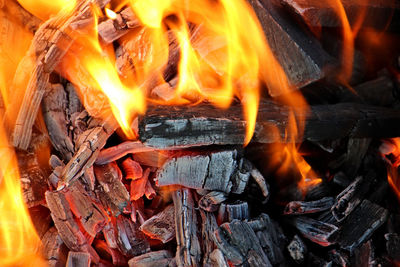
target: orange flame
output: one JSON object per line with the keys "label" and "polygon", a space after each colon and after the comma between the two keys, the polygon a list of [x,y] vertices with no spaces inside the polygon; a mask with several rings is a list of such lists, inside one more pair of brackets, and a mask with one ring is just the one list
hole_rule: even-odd
{"label": "orange flame", "polygon": [[383,140],[383,143],[380,148],[380,151],[383,156],[385,156],[389,163],[387,170],[388,182],[392,189],[400,201],[400,176],[398,168],[400,165],[400,137],[390,139],[386,140]]}
{"label": "orange flame", "polygon": [[21,5],[23,7],[32,14],[44,21],[55,15],[62,10],[67,13],[71,12],[74,8],[76,4],[76,0],[50,0],[52,1],[46,0],[17,0]]}

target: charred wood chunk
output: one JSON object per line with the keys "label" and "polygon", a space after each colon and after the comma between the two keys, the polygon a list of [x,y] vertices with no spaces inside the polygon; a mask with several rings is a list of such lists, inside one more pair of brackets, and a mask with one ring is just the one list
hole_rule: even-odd
{"label": "charred wood chunk", "polygon": [[91,260],[90,259],[90,255],[89,253],[81,252],[74,252],[70,251],[68,255],[67,264],[66,262],[66,267],[90,267]]}
{"label": "charred wood chunk", "polygon": [[312,218],[301,216],[303,217],[296,217],[291,220],[291,222],[303,236],[315,243],[316,243],[322,246],[328,246],[334,244],[335,242],[331,240],[336,233],[339,228],[333,225],[312,219]]}
{"label": "charred wood chunk", "polygon": [[386,245],[386,249],[389,256],[391,258],[395,261],[400,261],[400,235],[396,233],[387,233],[386,235],[385,233]]}
{"label": "charred wood chunk", "polygon": [[248,223],[236,220],[230,223],[223,223],[215,232],[215,241],[218,249],[222,251],[230,266],[273,266],[264,252],[259,242],[255,233]]}
{"label": "charred wood chunk", "polygon": [[369,239],[376,230],[387,220],[388,214],[387,210],[365,199],[343,222],[338,233],[337,237],[335,239],[338,244],[343,248],[347,250],[351,253],[364,242]]}
{"label": "charred wood chunk", "polygon": [[374,248],[372,242],[372,240],[370,240],[366,242],[361,246],[355,250],[352,261],[352,265],[357,267],[368,266],[372,266],[377,262],[375,261]]}
{"label": "charred wood chunk", "polygon": [[202,197],[201,198],[199,201],[199,207],[206,211],[210,212],[214,212],[217,211],[221,203],[227,199],[227,197],[226,193],[217,191],[212,191]]}
{"label": "charred wood chunk", "polygon": [[117,233],[117,243],[120,250],[124,255],[128,257],[132,257],[146,253],[150,251],[150,246],[143,233],[139,229],[138,225],[130,220],[122,216],[119,216],[116,221]]}
{"label": "charred wood chunk", "polygon": [[328,252],[329,259],[335,264],[342,267],[351,265],[350,264],[349,261],[349,257],[345,251],[333,249]]}
{"label": "charred wood chunk", "polygon": [[211,264],[213,264],[210,266],[214,266],[227,267],[229,266],[226,259],[223,254],[221,250],[217,249],[215,249],[210,255]]}
{"label": "charred wood chunk", "polygon": [[199,231],[197,225],[197,213],[194,206],[193,196],[190,189],[184,188],[174,192],[172,196],[175,210],[175,225],[177,248],[176,256],[177,266],[200,266],[200,262],[202,256],[199,238],[198,237]]}
{"label": "charred wood chunk", "polygon": [[83,227],[87,233],[94,237],[96,236],[98,232],[102,230],[106,224],[108,217],[104,209],[90,197],[88,193],[80,182],[81,181],[77,181],[67,189],[65,196],[69,203],[72,211],[75,216],[79,219]]}
{"label": "charred wood chunk", "polygon": [[67,260],[68,248],[66,247],[58,233],[57,229],[54,227],[52,227],[45,233],[42,239],[42,242],[44,257],[48,262],[49,266],[53,267],[65,266],[65,264]]}
{"label": "charred wood chunk", "polygon": [[336,197],[336,201],[331,210],[333,215],[338,222],[343,221],[355,208],[362,200],[362,198],[368,191],[370,187],[372,180],[374,177],[374,173],[370,173],[363,177],[358,177]]}
{"label": "charred wood chunk", "polygon": [[282,230],[277,223],[271,220],[267,214],[262,214],[255,219],[248,222],[256,234],[261,245],[265,253],[268,257],[272,264],[281,264],[284,260],[283,251],[286,245],[286,238]]}
{"label": "charred wood chunk", "polygon": [[94,165],[94,172],[97,180],[101,186],[101,190],[98,194],[100,198],[104,199],[106,206],[110,208],[114,216],[118,216],[128,204],[130,197],[128,192],[125,186],[122,182],[122,174],[119,168],[116,163],[112,163],[104,165]]}
{"label": "charred wood chunk", "polygon": [[162,250],[158,251],[155,251],[144,254],[130,259],[128,263],[130,267],[167,267],[173,265],[174,260],[175,260],[170,252],[166,250]]}
{"label": "charred wood chunk", "polygon": [[202,221],[201,233],[202,247],[202,251],[204,255],[203,258],[203,266],[212,266],[212,262],[211,255],[216,247],[214,240],[215,240],[214,232],[218,227],[216,219],[213,213],[200,210],[200,213]]}
{"label": "charred wood chunk", "polygon": [[319,200],[306,202],[302,201],[295,201],[289,202],[286,206],[284,210],[284,214],[287,215],[292,215],[305,214],[314,213],[331,209],[334,203],[334,201],[333,197],[326,197]]}
{"label": "charred wood chunk", "polygon": [[175,238],[175,212],[174,205],[168,205],[164,210],[147,220],[140,226],[140,230],[152,239],[156,239],[160,240],[164,243],[168,242]]}
{"label": "charred wood chunk", "polygon": [[[370,27],[383,29],[389,21],[394,9],[399,9],[399,6],[396,1],[386,0],[358,1],[344,0],[340,3],[343,7],[347,18],[352,26],[358,23],[361,14],[363,17],[362,27]],[[284,0],[283,2],[294,12],[300,16],[310,27],[341,27],[343,26],[335,4],[330,5],[317,0]]]}
{"label": "charred wood chunk", "polygon": [[[243,144],[245,133],[246,120],[243,118],[241,106],[235,103],[228,109],[222,110],[205,103],[197,106],[173,106],[150,106],[144,116],[139,117],[139,137],[145,146],[157,148],[171,148],[218,144],[216,145]],[[329,105],[313,105],[304,115],[299,115],[299,119],[304,120],[306,125],[302,138],[315,142],[325,140],[339,139],[344,137],[361,138],[379,138],[400,136],[400,116],[397,110],[353,103],[340,103]],[[294,138],[300,142],[300,138],[292,136],[287,131],[289,108],[268,100],[262,100],[259,104],[258,115],[254,135],[252,141],[260,143],[271,143]],[[272,127],[279,130],[272,132]]]}
{"label": "charred wood chunk", "polygon": [[290,255],[295,262],[299,264],[303,263],[307,254],[307,247],[298,235],[295,235],[292,240],[289,244],[287,248],[289,252]]}
{"label": "charred wood chunk", "polygon": [[387,75],[383,75],[375,79],[365,82],[354,87],[354,89],[364,102],[368,104],[380,106],[391,106],[396,100],[393,94],[395,87],[393,80]]}
{"label": "charred wood chunk", "polygon": [[[310,34],[301,29],[298,25],[287,18],[280,9],[270,1],[260,0],[249,0],[260,22],[267,40],[272,51],[285,72],[289,82],[293,88],[299,88],[321,79],[325,76],[324,72],[328,65],[332,65],[332,60],[328,54],[324,51],[318,41]],[[270,95],[274,97],[285,92],[269,88]]]}
{"label": "charred wood chunk", "polygon": [[230,222],[236,219],[239,220],[246,220],[250,218],[250,213],[248,203],[243,201],[236,201],[235,203],[227,204],[225,206],[227,212],[228,220]]}

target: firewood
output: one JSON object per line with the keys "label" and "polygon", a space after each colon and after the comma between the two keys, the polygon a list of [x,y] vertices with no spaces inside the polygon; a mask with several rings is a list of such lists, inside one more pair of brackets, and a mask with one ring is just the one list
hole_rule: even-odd
{"label": "firewood", "polygon": [[67,260],[66,267],[90,267],[91,265],[90,254],[86,252],[72,252],[71,250],[68,254],[68,258]]}
{"label": "firewood", "polygon": [[157,194],[152,185],[150,181],[151,180],[147,180],[146,186],[145,189],[145,193],[144,193],[146,197],[146,198],[150,200],[154,198]]}
{"label": "firewood", "polygon": [[[161,107],[149,106],[146,115],[139,117],[139,138],[144,145],[160,149],[164,148],[205,145],[243,144],[244,140],[246,122],[243,117],[240,105],[235,104],[225,111],[204,103],[197,106],[178,106],[174,107],[168,106]],[[298,117],[306,122],[305,130],[301,140],[298,135],[295,141],[309,140],[314,141],[331,140],[345,137],[360,138],[380,138],[400,136],[400,116],[397,110],[352,103],[342,103],[330,105],[312,105],[309,111]],[[267,100],[260,101],[256,127],[252,141],[259,143],[271,143],[283,140],[291,140],[291,133],[287,131],[289,108]],[[278,132],[272,130],[278,128]]]}
{"label": "firewood", "polygon": [[130,220],[122,216],[118,216],[116,221],[117,233],[117,242],[119,249],[124,255],[128,257],[132,257],[140,255],[146,253],[150,251],[150,246],[143,233],[139,229],[138,225]]}
{"label": "firewood", "polygon": [[289,244],[287,248],[291,257],[296,263],[301,264],[304,262],[307,252],[307,247],[298,235],[295,235],[292,240]]}
{"label": "firewood", "polygon": [[148,236],[153,239],[157,239],[165,243],[169,242],[175,238],[175,212],[174,205],[168,205],[164,210],[153,216],[147,220],[140,226],[140,230]]}
{"label": "firewood", "polygon": [[0,8],[14,20],[18,22],[18,24],[24,27],[30,31],[35,32],[39,27],[42,22],[41,20],[33,15],[27,11],[15,0],[10,0],[9,2],[8,0],[6,5],[0,5]]}
{"label": "firewood", "polygon": [[77,223],[73,217],[70,206],[63,193],[61,192],[53,192],[47,191],[45,195],[47,204],[51,212],[51,215],[55,225],[61,238],[67,247],[73,251],[81,251],[90,253],[91,259],[95,263],[99,261],[99,257],[92,247],[88,244],[87,239],[84,234],[80,229]]}
{"label": "firewood", "polygon": [[150,173],[150,169],[148,167],[144,172],[142,177],[135,179],[134,178],[131,182],[130,193],[130,199],[133,201],[135,201],[142,197],[145,193],[146,192],[146,188],[148,181],[148,177]]}
{"label": "firewood", "polygon": [[142,165],[158,168],[160,168],[165,162],[168,158],[168,153],[164,151],[160,150],[153,150],[155,151],[141,152],[140,152],[133,154],[133,159],[138,162]]}
{"label": "firewood", "polygon": [[74,145],[68,133],[68,128],[66,116],[65,112],[67,109],[67,94],[64,88],[61,84],[55,84],[50,86],[48,93],[44,96],[43,100],[42,109],[43,115],[49,135],[51,141],[54,148],[61,154],[64,159],[69,160],[72,158],[74,151]]}
{"label": "firewood", "polygon": [[356,94],[362,99],[364,103],[380,106],[390,106],[394,104],[395,100],[393,93],[395,89],[395,85],[392,79],[387,75],[382,75],[375,79],[365,82],[354,87],[354,91],[358,93]]}
{"label": "firewood", "polygon": [[104,43],[108,44],[116,40],[128,33],[132,29],[137,28],[141,26],[140,22],[130,7],[128,7],[116,14],[116,19],[108,19],[102,22],[98,26],[98,33]]}
{"label": "firewood", "polygon": [[205,211],[200,210],[201,220],[202,218],[201,237],[202,242],[203,262],[203,266],[212,266],[212,262],[211,255],[216,247],[215,243],[214,242],[214,233],[217,229],[218,227],[216,219],[213,213]]}
{"label": "firewood", "polygon": [[265,254],[252,228],[245,222],[235,220],[230,223],[223,223],[215,232],[215,241],[217,246],[223,253],[227,259],[230,266],[273,266]]}
{"label": "firewood", "polygon": [[101,150],[95,162],[96,164],[101,165],[109,163],[123,157],[128,154],[132,153],[133,154],[143,152],[150,152],[155,150],[154,148],[145,146],[145,145],[138,141],[127,141],[115,146]]}
{"label": "firewood", "polygon": [[200,262],[202,256],[199,238],[198,237],[197,218],[197,214],[194,205],[193,197],[190,189],[184,188],[176,191],[172,194],[175,211],[175,225],[177,249],[176,254],[177,266],[200,266]]}
{"label": "firewood", "polygon": [[298,229],[303,236],[317,244],[324,246],[328,246],[334,244],[333,237],[336,233],[339,228],[334,225],[326,223],[304,216],[293,218],[290,222]]}
{"label": "firewood", "polygon": [[[383,29],[389,21],[394,9],[399,9],[399,5],[395,1],[387,0],[359,1],[344,0],[340,2],[346,12],[346,16],[349,21],[350,25],[354,26],[361,15],[363,16],[362,27],[371,27],[377,29]],[[339,27],[343,26],[339,17],[333,5],[325,4],[317,0],[312,1],[298,0],[286,0],[282,2],[291,10],[297,14],[311,27]],[[361,13],[365,11],[365,15]]]}
{"label": "firewood", "polygon": [[128,263],[130,267],[166,267],[171,266],[174,259],[169,251],[165,250],[161,250],[159,251],[155,251],[144,254],[130,259]]}
{"label": "firewood", "polygon": [[42,244],[44,253],[44,257],[48,262],[49,266],[53,267],[60,266],[65,266],[67,259],[68,249],[65,245],[60,237],[56,228],[52,226],[45,234],[42,239]]}
{"label": "firewood", "polygon": [[104,165],[94,165],[94,172],[97,180],[101,186],[102,189],[98,195],[103,195],[98,198],[102,199],[103,196],[103,204],[110,209],[114,216],[118,216],[128,204],[130,198],[129,193],[126,188],[122,181],[122,174],[116,162]]}
{"label": "firewood", "polygon": [[[32,126],[35,120],[42,99],[49,81],[49,75],[58,64],[74,41],[79,35],[78,31],[92,22],[93,17],[92,14],[91,5],[94,3],[101,7],[106,4],[107,0],[98,0],[97,2],[92,0],[81,0],[77,4],[71,16],[67,12],[61,11],[55,16],[51,18],[40,26],[35,35],[30,48],[25,56],[20,62],[14,77],[10,92],[14,92],[11,105],[13,108],[8,111],[11,114],[18,114],[15,123],[12,135],[13,145],[22,149],[26,149],[29,143],[31,136]],[[82,21],[86,21],[83,23],[77,23]]]}
{"label": "firewood", "polygon": [[122,162],[122,168],[124,172],[125,176],[124,174],[125,179],[133,179],[133,180],[141,178],[143,175],[143,170],[140,164],[129,157]]}
{"label": "firewood", "polygon": [[389,256],[391,258],[395,261],[400,261],[400,238],[399,234],[395,233],[387,233],[386,235],[385,233],[386,245],[386,249]]}
{"label": "firewood", "polygon": [[287,214],[294,215],[303,214],[314,213],[331,209],[334,203],[334,199],[331,197],[326,197],[319,200],[307,202],[301,201],[295,201],[289,202],[286,206],[284,210],[284,214],[289,215]]}
{"label": "firewood", "polygon": [[374,245],[372,244],[372,240],[366,241],[363,245],[356,249],[355,250],[352,259],[352,266],[358,267],[365,266],[370,266],[374,265],[376,261],[374,253]]}
{"label": "firewood", "polygon": [[199,201],[199,207],[206,211],[210,212],[214,212],[218,210],[220,204],[227,199],[227,197],[226,193],[217,191],[212,191],[202,197],[201,198]]}
{"label": "firewood", "polygon": [[336,242],[344,249],[348,250],[351,253],[364,242],[369,239],[374,232],[387,220],[388,216],[388,211],[385,209],[367,200],[363,200],[361,204],[357,206],[349,216],[345,219],[341,225],[339,230],[339,234],[335,238]]}
{"label": "firewood", "polygon": [[[329,65],[332,65],[333,60],[322,48],[317,40],[310,34],[305,32],[295,23],[287,19],[283,13],[272,1],[258,0],[249,0],[260,22],[267,40],[272,50],[283,69],[293,90],[297,88],[305,86],[326,76],[325,72]],[[283,93],[279,88],[268,88],[271,96],[277,96]]]}

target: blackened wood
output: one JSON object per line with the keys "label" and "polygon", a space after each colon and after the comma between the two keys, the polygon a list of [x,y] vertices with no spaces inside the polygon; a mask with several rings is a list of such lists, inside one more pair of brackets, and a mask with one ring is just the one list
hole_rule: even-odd
{"label": "blackened wood", "polygon": [[230,222],[236,219],[239,220],[246,220],[250,218],[250,213],[248,203],[243,201],[237,201],[234,203],[226,204],[225,206],[227,213],[227,218],[229,222]]}
{"label": "blackened wood", "polygon": [[98,33],[104,43],[111,43],[116,40],[128,33],[132,29],[140,27],[140,22],[130,7],[127,7],[120,12],[116,14],[116,19],[108,19],[102,22],[98,26]]}
{"label": "blackened wood", "polygon": [[394,96],[395,85],[392,79],[387,75],[383,75],[375,79],[365,82],[354,87],[354,91],[356,91],[358,96],[366,103],[368,104],[382,106],[389,106],[393,104],[396,100]]}
{"label": "blackened wood", "polygon": [[73,252],[71,250],[68,254],[68,258],[67,260],[66,267],[90,267],[91,262],[90,258],[90,254],[85,252]]}
{"label": "blackened wood", "polygon": [[349,261],[349,257],[345,251],[334,249],[333,249],[328,252],[328,256],[331,261],[335,264],[342,267],[348,266],[350,265]]}
{"label": "blackened wood", "polygon": [[134,153],[147,152],[153,151],[156,149],[150,147],[146,147],[145,145],[138,141],[127,141],[115,146],[111,147],[101,150],[95,162],[96,164],[101,165],[109,163],[123,157],[128,154],[132,153],[133,155]]}
{"label": "blackened wood", "polygon": [[169,242],[175,238],[175,212],[174,205],[168,205],[164,210],[153,216],[147,220],[140,226],[140,230],[148,236],[153,239],[157,239],[165,243]]}
{"label": "blackened wood", "polygon": [[[361,17],[363,19],[362,24],[363,27],[370,27],[383,29],[389,21],[394,9],[398,9],[399,5],[396,1],[388,0],[377,0],[369,1],[355,0],[357,1],[349,0],[344,0],[340,2],[346,13],[346,17],[351,25],[354,26]],[[316,0],[309,1],[307,0],[284,0],[283,2],[294,12],[300,16],[310,27],[342,27],[341,19],[336,11],[338,6],[335,4],[330,4]]]}
{"label": "blackened wood", "polygon": [[212,263],[211,254],[216,248],[216,246],[214,242],[214,235],[215,229],[216,231],[218,227],[216,219],[214,214],[206,211],[200,210],[201,220],[202,220],[201,229],[201,234],[203,258],[203,266],[212,266]]}
{"label": "blackened wood", "polygon": [[197,213],[194,206],[193,196],[190,189],[185,188],[175,191],[172,195],[175,211],[175,226],[177,247],[176,256],[177,266],[200,266],[202,255],[199,238],[198,239]]}
{"label": "blackened wood", "polygon": [[264,202],[269,199],[269,184],[267,184],[265,179],[259,170],[253,165],[250,174],[251,176],[255,181],[258,185],[261,190],[262,193],[265,198]]}
{"label": "blackened wood", "polygon": [[290,255],[295,262],[299,264],[302,264],[304,261],[306,257],[307,253],[307,247],[298,235],[295,235],[292,240],[287,247],[288,250]]}
{"label": "blackened wood", "polygon": [[386,250],[390,258],[391,258],[395,261],[400,261],[400,235],[396,233],[387,233],[386,235],[385,233],[386,245]]}
{"label": "blackened wood", "polygon": [[314,213],[326,210],[331,209],[334,203],[334,198],[332,197],[326,197],[319,200],[306,202],[304,201],[294,201],[290,202],[286,205],[284,210],[284,214],[289,215],[294,215],[303,214]]}
{"label": "blackened wood", "polygon": [[[331,63],[332,59],[322,48],[318,41],[313,37],[301,29],[297,24],[286,18],[281,10],[270,1],[249,0],[260,22],[269,45],[276,58],[282,67],[288,79],[289,84],[294,89],[305,86],[322,78],[325,76],[325,71]],[[268,88],[271,96],[277,96],[285,92],[280,88]]]}
{"label": "blackened wood", "polygon": [[374,245],[372,244],[372,240],[370,240],[366,242],[361,246],[355,250],[352,261],[352,265],[356,267],[372,266],[376,263],[375,258]]}
{"label": "blackened wood", "polygon": [[199,207],[206,211],[210,212],[214,212],[217,211],[220,204],[227,199],[227,197],[226,193],[217,191],[212,191],[200,198],[199,203]]}
{"label": "blackened wood", "polygon": [[110,209],[114,216],[118,216],[123,210],[129,202],[130,196],[125,186],[122,182],[122,174],[117,164],[115,162],[104,165],[95,165],[94,170],[95,176],[101,187],[98,196],[103,200],[103,204]]}
{"label": "blackened wood", "polygon": [[139,229],[138,225],[130,220],[122,216],[119,216],[116,221],[117,233],[117,242],[119,249],[124,255],[128,257],[132,257],[146,253],[150,251],[150,246],[147,240],[144,235]]}
{"label": "blackened wood", "polygon": [[315,243],[316,243],[322,246],[328,246],[333,244],[336,242],[331,241],[333,236],[334,236],[339,228],[334,225],[326,223],[304,216],[302,216],[291,219],[291,222],[303,236]]}
{"label": "blackened wood", "polygon": [[67,259],[68,249],[65,245],[60,237],[56,228],[52,227],[46,232],[41,240],[42,240],[43,251],[44,257],[47,260],[50,267],[58,267],[65,266]]}
{"label": "blackened wood", "polygon": [[222,251],[230,266],[272,266],[267,256],[264,252],[260,244],[254,231],[247,222],[244,222],[236,220],[230,223],[223,223],[215,232],[215,241],[218,248]]}
{"label": "blackened wood", "polygon": [[[150,106],[145,115],[139,118],[139,137],[145,146],[159,148],[206,145],[240,144],[244,143],[245,127],[246,123],[243,117],[241,108],[239,104],[235,104],[226,110],[220,110],[208,104],[187,107],[183,106]],[[339,103],[341,104],[311,106],[310,111],[298,116],[300,120],[305,120],[305,131],[301,139],[297,136],[299,142],[305,139],[313,141],[320,141],[330,139],[338,139],[343,137],[364,138],[368,137],[375,138],[394,137],[400,135],[400,116],[397,110],[350,103]],[[260,103],[255,131],[252,141],[262,143],[271,143],[296,138],[287,132],[289,108],[267,100],[262,100]],[[279,132],[271,130],[277,128]]]}
{"label": "blackened wood", "polygon": [[376,230],[387,220],[388,214],[387,210],[367,200],[364,200],[343,222],[338,233],[339,233],[335,239],[338,244],[343,248],[347,250],[351,253],[364,242],[369,239]]}
{"label": "blackened wood", "polygon": [[130,259],[128,263],[130,267],[167,267],[172,265],[174,260],[173,256],[172,255],[169,251],[165,250],[161,250],[159,251],[155,251],[144,254]]}
{"label": "blackened wood", "polygon": [[374,178],[374,174],[372,172],[363,177],[358,177],[336,197],[335,203],[331,210],[334,217],[339,222],[345,219],[363,199],[363,196],[367,193]]}

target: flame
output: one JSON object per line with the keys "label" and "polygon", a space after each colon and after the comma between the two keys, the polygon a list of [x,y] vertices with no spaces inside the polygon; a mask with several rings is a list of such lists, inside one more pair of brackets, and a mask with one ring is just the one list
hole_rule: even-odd
{"label": "flame", "polygon": [[114,20],[117,18],[117,14],[112,10],[108,8],[105,8],[105,12],[107,17]]}
{"label": "flame", "polygon": [[388,163],[387,174],[388,178],[388,182],[394,192],[400,201],[400,175],[398,169],[400,165],[400,137],[390,139],[386,140],[383,140],[383,144],[381,145],[380,150],[381,154],[386,158]]}
{"label": "flame", "polygon": [[23,7],[32,14],[44,21],[57,14],[62,10],[67,13],[72,11],[76,5],[76,0],[50,0],[52,1],[46,0],[17,0],[21,5]]}

